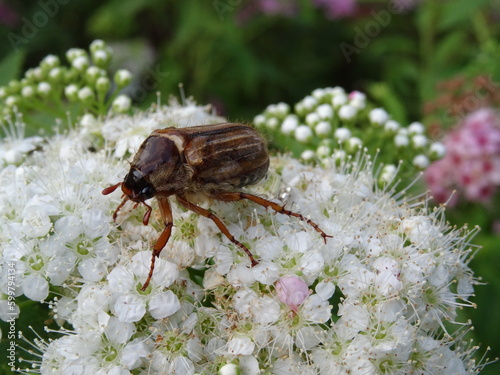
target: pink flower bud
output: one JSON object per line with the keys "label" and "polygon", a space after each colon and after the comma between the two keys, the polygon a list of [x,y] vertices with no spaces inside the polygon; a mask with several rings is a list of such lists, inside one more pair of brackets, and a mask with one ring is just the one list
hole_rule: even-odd
{"label": "pink flower bud", "polygon": [[298,307],[306,300],[310,293],[307,285],[303,279],[296,276],[284,276],[277,281],[275,285],[277,295],[278,299],[289,307],[293,311],[297,311]]}

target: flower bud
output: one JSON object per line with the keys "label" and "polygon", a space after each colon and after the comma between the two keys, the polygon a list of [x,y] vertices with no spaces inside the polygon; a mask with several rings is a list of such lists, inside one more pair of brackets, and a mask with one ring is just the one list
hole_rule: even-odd
{"label": "flower bud", "polygon": [[72,67],[74,67],[77,71],[82,72],[86,70],[89,66],[90,65],[88,57],[85,55],[81,55],[83,56],[77,56],[71,63]]}
{"label": "flower bud", "polygon": [[66,86],[64,91],[67,98],[71,101],[76,101],[78,98],[79,87],[74,84],[69,84],[71,85]]}
{"label": "flower bud", "polygon": [[369,114],[369,118],[371,123],[375,125],[379,125],[379,126],[383,125],[388,121],[389,117],[388,113],[383,109],[381,108],[376,108],[372,110],[371,110]]}
{"label": "flower bud", "polygon": [[85,86],[78,91],[78,99],[83,102],[88,103],[94,100],[94,93],[92,89],[90,87],[86,86]]}
{"label": "flower bud", "polygon": [[118,87],[123,87],[129,85],[132,79],[132,76],[131,72],[125,69],[121,69],[116,72],[114,76],[114,80]]}
{"label": "flower bud", "polygon": [[284,120],[281,125],[281,132],[286,135],[288,135],[295,131],[299,124],[299,118],[295,115],[288,115]]}
{"label": "flower bud", "polygon": [[97,91],[104,94],[108,92],[110,88],[110,82],[108,78],[104,76],[98,78],[95,86]]}
{"label": "flower bud", "polygon": [[37,92],[40,96],[45,98],[46,97],[50,94],[51,89],[51,85],[47,82],[40,82],[37,87]]}
{"label": "flower bud", "polygon": [[302,125],[298,126],[294,133],[296,140],[303,143],[309,142],[312,138],[313,134],[311,128],[306,125]]}
{"label": "flower bud", "polygon": [[414,157],[412,162],[415,167],[422,170],[428,167],[430,163],[429,158],[426,156],[422,154],[420,154]]}
{"label": "flower bud", "polygon": [[130,109],[131,105],[131,100],[128,96],[124,95],[118,95],[114,100],[112,104],[112,108],[114,112],[119,113],[124,113],[128,111]]}
{"label": "flower bud", "polygon": [[341,106],[339,110],[339,116],[342,120],[347,121],[351,120],[355,117],[357,113],[357,109],[354,107],[348,104]]}

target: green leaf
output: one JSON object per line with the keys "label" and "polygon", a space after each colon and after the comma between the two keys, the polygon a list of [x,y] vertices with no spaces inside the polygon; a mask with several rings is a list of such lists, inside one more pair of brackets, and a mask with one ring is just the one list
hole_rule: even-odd
{"label": "green leaf", "polygon": [[22,65],[24,61],[25,56],[25,52],[21,50],[12,52],[3,59],[0,63],[0,86],[4,86],[10,81],[19,78]]}
{"label": "green leaf", "polygon": [[443,5],[438,20],[437,29],[440,31],[444,31],[451,28],[456,27],[463,29],[464,23],[468,24],[472,18],[473,15],[481,8],[485,6],[489,3],[489,0],[455,0],[443,3]]}

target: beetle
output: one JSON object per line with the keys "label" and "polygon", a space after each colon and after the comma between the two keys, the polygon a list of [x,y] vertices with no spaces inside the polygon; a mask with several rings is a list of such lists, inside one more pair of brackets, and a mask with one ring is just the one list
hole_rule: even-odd
{"label": "beetle", "polygon": [[252,267],[258,264],[249,249],[235,238],[217,216],[197,204],[207,199],[229,202],[239,201],[244,199],[252,201],[266,208],[270,208],[279,213],[298,218],[311,226],[323,237],[324,241],[329,237],[317,224],[300,214],[286,209],[281,205],[255,195],[239,191],[243,187],[257,183],[266,175],[269,165],[269,157],[265,140],[252,127],[237,123],[221,123],[181,128],[170,127],[153,131],[140,146],[131,163],[129,171],[123,181],[104,189],[101,194],[108,195],[121,186],[123,199],[114,212],[113,217],[115,222],[119,211],[128,200],[136,202],[134,209],[141,203],[147,208],[143,218],[143,224],[147,226],[153,209],[145,202],[154,196],[157,200],[160,212],[165,227],[153,246],[151,264],[149,274],[141,290],[145,290],[149,284],[154,271],[155,260],[168,242],[173,226],[173,217],[169,197],[174,195],[178,203],[185,208],[212,220],[224,235],[247,254],[251,262]]}

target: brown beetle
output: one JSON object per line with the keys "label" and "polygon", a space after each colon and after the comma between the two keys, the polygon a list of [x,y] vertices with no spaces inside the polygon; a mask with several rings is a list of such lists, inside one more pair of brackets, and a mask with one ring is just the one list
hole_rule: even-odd
{"label": "brown beetle", "polygon": [[185,208],[212,220],[228,239],[247,253],[254,267],[257,263],[249,249],[234,238],[220,219],[208,210],[197,205],[199,201],[206,198],[229,202],[247,199],[267,208],[271,208],[278,213],[296,217],[306,222],[319,232],[326,243],[327,235],[313,222],[302,215],[288,210],[278,204],[252,194],[236,191],[236,189],[256,183],[264,177],[269,167],[269,158],[265,141],[252,127],[231,122],[218,124],[179,128],[172,127],[156,130],[142,143],[131,164],[129,173],[125,176],[124,181],[103,190],[104,195],[110,194],[121,186],[124,198],[112,216],[115,221],[119,211],[128,200],[136,202],[135,208],[140,202],[148,208],[143,219],[144,226],[148,224],[152,209],[145,201],[153,197],[157,198],[162,219],[165,227],[153,247],[150,271],[142,290],[146,289],[153,275],[155,260],[169,240],[173,224],[173,220],[169,197],[175,195],[178,203]]}

